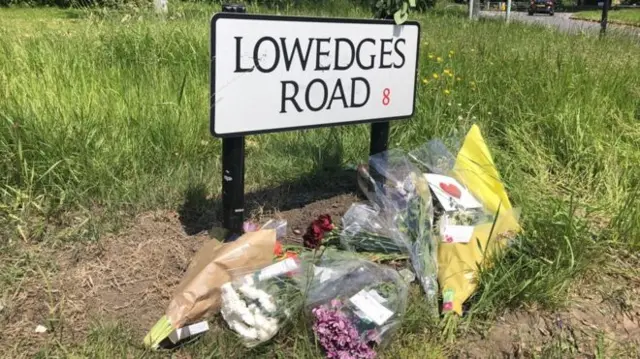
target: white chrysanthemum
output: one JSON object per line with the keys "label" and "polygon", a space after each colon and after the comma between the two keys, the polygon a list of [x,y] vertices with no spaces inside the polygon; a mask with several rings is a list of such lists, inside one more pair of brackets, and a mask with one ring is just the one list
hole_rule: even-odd
{"label": "white chrysanthemum", "polygon": [[259,299],[260,304],[267,312],[271,313],[275,312],[277,308],[276,307],[271,296],[267,293],[265,292],[261,292]]}
{"label": "white chrysanthemum", "polygon": [[254,300],[258,299],[260,295],[258,290],[254,287],[246,285],[242,285],[238,290],[245,296],[252,300]]}

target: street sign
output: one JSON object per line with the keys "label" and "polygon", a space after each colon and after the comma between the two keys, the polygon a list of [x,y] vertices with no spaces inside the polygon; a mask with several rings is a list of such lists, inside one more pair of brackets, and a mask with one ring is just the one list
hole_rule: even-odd
{"label": "street sign", "polygon": [[317,18],[257,15],[223,12],[213,16],[211,23],[211,107],[210,130],[215,137],[236,137],[250,134],[410,118],[414,112],[420,29],[418,22],[407,22],[399,26],[390,21],[376,20]]}

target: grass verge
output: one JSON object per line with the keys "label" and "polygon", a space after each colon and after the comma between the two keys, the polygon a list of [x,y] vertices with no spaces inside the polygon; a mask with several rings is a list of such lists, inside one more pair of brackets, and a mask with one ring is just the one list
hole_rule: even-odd
{"label": "grass verge", "polygon": [[[609,11],[608,16],[608,22],[615,24],[634,26],[640,27],[640,9],[619,9]],[[576,13],[572,16],[573,19],[594,21],[601,21],[602,11],[598,10],[593,10],[591,11],[584,11]]]}
{"label": "grass verge", "polygon": [[[29,245],[52,247],[68,242],[94,240],[132,214],[155,208],[177,208],[190,188],[202,188],[207,196],[218,197],[220,190],[220,141],[212,139],[208,131],[208,21],[217,6],[178,4],[165,19],[146,12],[83,12],[46,9],[0,9],[0,195],[0,229],[3,235],[0,294],[19,293],[22,280],[41,276]],[[442,9],[418,16],[422,29],[417,110],[413,120],[393,123],[390,141],[393,147],[412,148],[431,138],[463,135],[472,123],[479,123],[515,203],[522,209],[525,232],[495,267],[484,271],[463,328],[469,320],[490,321],[507,308],[531,307],[558,308],[565,304],[571,284],[590,266],[603,264],[601,253],[608,247],[640,248],[639,188],[640,136],[640,48],[628,38],[612,36],[602,39],[492,21],[468,22],[454,10]],[[359,162],[368,154],[368,130],[366,125],[247,137],[247,191],[271,187],[322,170]],[[119,357],[143,353],[138,341],[119,325],[98,324],[81,344],[54,343],[42,349],[43,355],[73,353],[93,357]],[[185,349],[187,355],[202,357],[262,357],[265,351],[282,358],[292,347],[295,357],[312,357],[318,353],[304,334],[285,337],[257,352],[245,353],[227,333],[209,333],[207,339]],[[403,333],[388,352],[417,357],[443,357],[450,347],[439,334],[438,323],[426,323],[416,293]],[[282,8],[281,13],[326,16],[368,17],[368,12],[336,3],[321,10]],[[249,12],[279,12],[251,6]]]}

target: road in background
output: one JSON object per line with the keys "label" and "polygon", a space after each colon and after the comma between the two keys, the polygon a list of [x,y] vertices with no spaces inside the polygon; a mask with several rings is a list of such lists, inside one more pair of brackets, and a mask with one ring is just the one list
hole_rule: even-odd
{"label": "road in background", "polygon": [[[554,16],[550,16],[542,13],[530,16],[525,12],[511,12],[511,17],[512,21],[519,21],[529,23],[538,24],[551,27],[555,27],[559,30],[575,33],[585,32],[586,33],[599,33],[600,29],[600,23],[571,19],[572,13],[560,13],[556,12]],[[607,33],[626,33],[640,39],[640,28],[627,26],[620,26],[609,23],[607,27]],[[492,18],[505,18],[505,12],[491,11],[481,11],[481,17]]]}

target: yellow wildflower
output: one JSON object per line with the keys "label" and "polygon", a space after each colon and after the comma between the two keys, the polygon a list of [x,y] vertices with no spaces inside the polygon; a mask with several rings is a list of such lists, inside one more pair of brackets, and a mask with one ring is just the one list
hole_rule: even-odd
{"label": "yellow wildflower", "polygon": [[422,82],[425,84],[428,84],[429,81],[425,78],[425,80],[424,78]]}
{"label": "yellow wildflower", "polygon": [[434,74],[432,75],[434,79],[438,79],[439,77],[440,76],[436,73],[432,73]]}
{"label": "yellow wildflower", "polygon": [[452,72],[448,69],[444,69],[443,73],[447,75],[448,75]]}
{"label": "yellow wildflower", "polygon": [[453,56],[455,54],[454,50],[450,50],[449,53],[450,56]]}
{"label": "yellow wildflower", "polygon": [[470,84],[472,87],[475,87],[476,85],[475,81],[471,81]]}
{"label": "yellow wildflower", "polygon": [[450,95],[451,92],[449,91],[451,90],[445,89],[444,92],[445,95]]}
{"label": "yellow wildflower", "polygon": [[457,77],[456,80],[458,81],[462,81],[461,77]]}
{"label": "yellow wildflower", "polygon": [[443,61],[442,57],[437,57],[437,59],[436,59],[438,63],[444,62]]}
{"label": "yellow wildflower", "polygon": [[432,59],[436,56],[433,54],[428,54],[428,58],[431,59]]}

